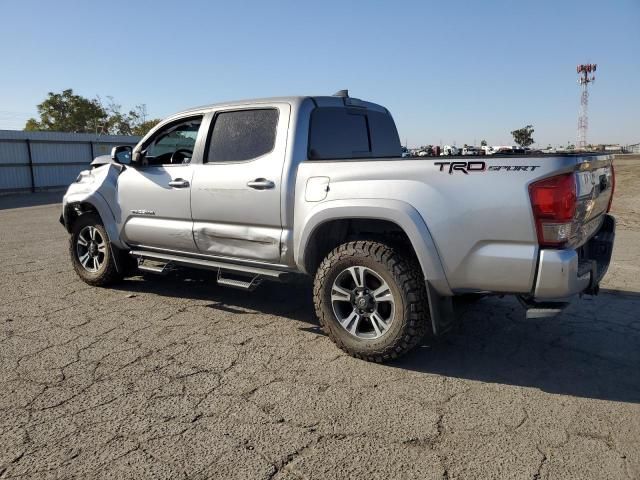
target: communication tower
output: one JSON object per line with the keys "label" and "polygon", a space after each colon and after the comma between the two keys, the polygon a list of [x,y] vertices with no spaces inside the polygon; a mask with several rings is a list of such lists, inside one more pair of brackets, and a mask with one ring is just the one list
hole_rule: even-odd
{"label": "communication tower", "polygon": [[595,72],[597,68],[597,64],[577,64],[578,83],[581,89],[581,99],[578,119],[577,140],[577,149],[585,150],[587,146],[588,116],[588,106],[589,92],[588,88],[589,84],[595,81]]}

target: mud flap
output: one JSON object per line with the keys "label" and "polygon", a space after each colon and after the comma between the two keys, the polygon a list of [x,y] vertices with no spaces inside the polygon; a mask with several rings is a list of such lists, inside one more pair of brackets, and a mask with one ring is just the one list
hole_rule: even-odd
{"label": "mud flap", "polygon": [[135,275],[138,270],[139,264],[138,258],[131,256],[129,250],[123,250],[114,245],[110,241],[110,246],[113,256],[117,272],[125,276]]}
{"label": "mud flap", "polygon": [[441,296],[433,287],[429,281],[426,281],[426,285],[429,304],[430,315],[431,319],[433,335],[436,336],[440,336],[453,328],[456,322],[456,317],[454,311],[452,299],[454,297],[448,296]]}
{"label": "mud flap", "polygon": [[111,242],[109,240],[108,245],[111,252],[111,255],[114,261],[115,268],[118,273],[123,273],[124,269],[120,251],[114,247],[113,246]]}

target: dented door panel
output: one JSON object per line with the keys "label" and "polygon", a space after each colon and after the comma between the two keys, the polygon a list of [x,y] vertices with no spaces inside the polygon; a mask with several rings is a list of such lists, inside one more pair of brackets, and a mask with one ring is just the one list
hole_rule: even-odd
{"label": "dented door panel", "polygon": [[282,229],[259,226],[212,223],[194,222],[194,238],[201,253],[220,255],[230,257],[251,259],[275,262],[279,262],[279,246]]}
{"label": "dented door panel", "polygon": [[[191,203],[193,223],[193,236],[199,252],[206,254],[279,263],[281,259],[281,248],[280,243],[282,232],[281,207],[282,177],[291,105],[283,103],[260,104],[260,109],[277,109],[279,113],[274,147],[270,152],[247,161],[206,163],[195,165],[191,193]],[[223,110],[215,113],[211,128],[215,128],[215,115],[229,110]]]}

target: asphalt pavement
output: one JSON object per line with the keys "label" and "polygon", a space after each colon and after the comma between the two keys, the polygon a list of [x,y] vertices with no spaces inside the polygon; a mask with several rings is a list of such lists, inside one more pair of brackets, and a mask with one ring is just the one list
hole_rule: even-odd
{"label": "asphalt pavement", "polygon": [[67,235],[58,222],[60,194],[0,197],[0,478],[222,478],[226,479],[461,478],[640,478],[640,230],[619,229],[613,264],[599,296],[576,301],[558,319],[525,320],[522,308],[514,299],[491,297],[472,304],[458,304],[461,320],[458,330],[440,341],[426,342],[406,358],[386,366],[356,360],[339,351],[319,328],[313,313],[310,284],[264,284],[253,294],[221,287],[203,276],[131,278],[111,289],[93,288],[81,282],[73,272],[67,253]]}

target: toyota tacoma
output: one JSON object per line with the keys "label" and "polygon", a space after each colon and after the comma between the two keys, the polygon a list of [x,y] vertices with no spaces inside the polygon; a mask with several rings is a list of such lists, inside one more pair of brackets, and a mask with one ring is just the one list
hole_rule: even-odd
{"label": "toyota tacoma", "polygon": [[285,280],[301,273],[312,277],[315,312],[326,333],[342,350],[364,360],[385,361],[406,353],[426,335],[440,335],[453,325],[453,297],[463,295],[510,294],[519,297],[528,317],[555,316],[579,293],[595,294],[610,262],[616,224],[609,212],[615,185],[611,155],[575,154],[404,158],[393,118],[385,107],[351,97],[343,90],[334,96],[285,97],[223,103],[191,109],[171,116],[156,126],[135,147],[115,146],[110,156],[97,157],[69,188],[64,197],[61,222],[70,234],[69,251],[74,270],[89,285],[106,286],[138,271],[162,273],[183,268],[209,269],[221,285],[251,290],[264,280]]}

